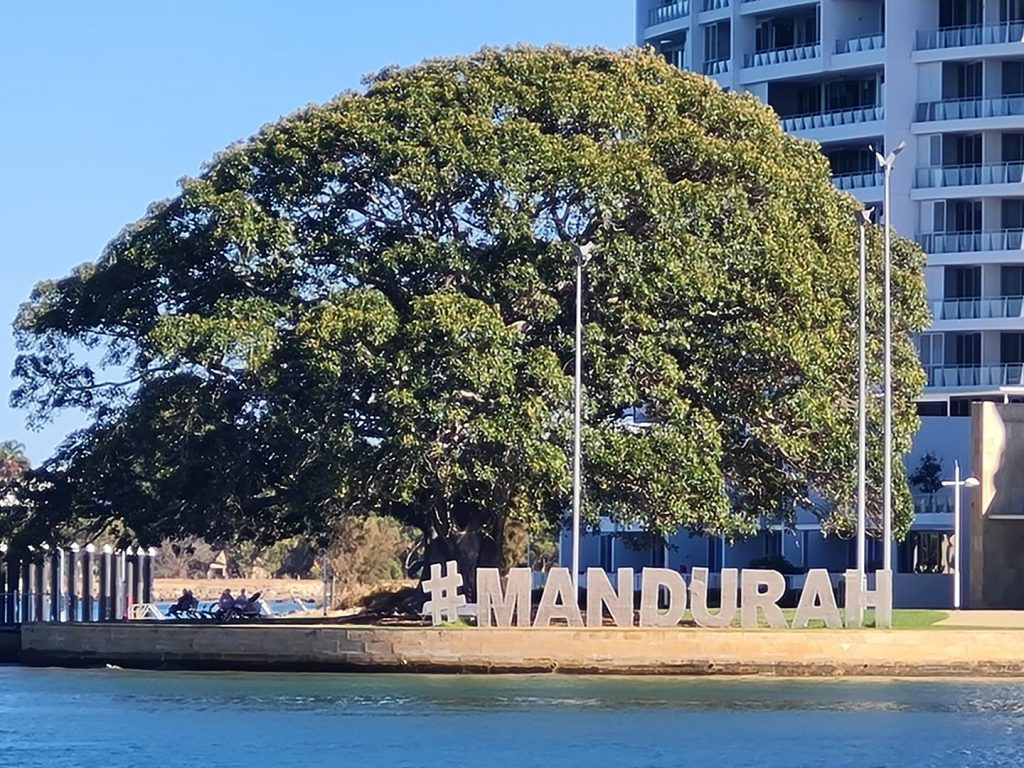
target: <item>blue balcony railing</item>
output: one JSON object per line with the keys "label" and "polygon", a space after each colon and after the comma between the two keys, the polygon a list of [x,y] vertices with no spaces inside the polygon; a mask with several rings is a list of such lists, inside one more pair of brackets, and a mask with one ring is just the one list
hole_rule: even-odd
{"label": "blue balcony railing", "polygon": [[934,299],[929,302],[935,320],[1019,319],[1024,318],[1024,296],[1009,296],[983,297],[948,299]]}
{"label": "blue balcony railing", "polygon": [[838,189],[846,191],[880,186],[883,182],[882,174],[876,171],[860,172],[840,174],[832,176],[832,182]]}
{"label": "blue balcony railing", "polygon": [[884,120],[884,107],[877,106],[838,111],[786,117],[781,119],[782,128],[789,132],[834,127],[852,124],[879,121]]}
{"label": "blue balcony railing", "polygon": [[1024,246],[1024,229],[1015,228],[1001,230],[952,233],[937,233],[921,235],[919,241],[923,249],[930,254],[959,253],[989,251],[1020,251]]}
{"label": "blue balcony railing", "polygon": [[917,32],[916,50],[928,50],[983,45],[1024,42],[1024,22],[1014,21],[999,24],[967,26]]}
{"label": "blue balcony railing", "polygon": [[717,59],[719,60],[705,61],[703,64],[702,70],[704,74],[711,76],[716,76],[728,73],[730,63],[729,59]]}
{"label": "blue balcony railing", "polygon": [[772,65],[819,58],[821,54],[821,47],[820,43],[811,44],[770,50],[751,54],[746,54],[744,58],[744,67],[747,68]]}
{"label": "blue balcony railing", "polygon": [[1015,184],[1024,182],[1024,161],[1003,163],[951,166],[935,166],[916,169],[915,188],[927,188],[969,186],[993,184]]}
{"label": "blue balcony railing", "polygon": [[730,4],[728,0],[702,0],[702,11],[710,11],[728,8]]}
{"label": "blue balcony railing", "polygon": [[949,389],[1012,386],[1024,386],[1024,364],[960,365],[951,364],[925,366],[928,387],[944,388]]}
{"label": "blue balcony railing", "polygon": [[838,40],[836,44],[836,54],[854,53],[884,49],[885,43],[884,35],[878,34],[879,35],[864,36]]}
{"label": "blue balcony railing", "polygon": [[1024,115],[1024,95],[1010,95],[992,98],[979,98],[957,99],[918,103],[917,108],[916,121],[921,122],[985,118]]}
{"label": "blue balcony railing", "polygon": [[690,12],[690,4],[689,0],[677,0],[677,2],[668,3],[651,9],[648,15],[648,26],[652,26],[688,16]]}

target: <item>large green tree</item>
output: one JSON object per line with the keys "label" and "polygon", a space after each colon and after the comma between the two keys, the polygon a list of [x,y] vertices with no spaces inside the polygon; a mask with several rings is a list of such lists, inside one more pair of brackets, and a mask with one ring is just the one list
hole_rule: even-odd
{"label": "large green tree", "polygon": [[[829,527],[848,530],[855,478],[857,261],[856,201],[830,186],[828,164],[814,145],[782,134],[773,112],[750,96],[727,94],[706,78],[677,71],[651,52],[515,48],[380,72],[365,89],[287,117],[221,153],[195,178],[116,237],[98,260],[38,286],[15,321],[21,350],[13,402],[41,421],[62,408],[82,408],[92,419],[34,476],[28,496],[37,532],[76,523],[97,529],[118,521],[146,543],[192,535],[265,541],[296,534],[323,536],[346,515],[387,513],[426,532],[431,560],[457,555],[465,566],[497,562],[506,521],[540,527],[560,524],[569,500],[575,258],[579,246],[593,246],[585,270],[585,510],[590,521],[603,513],[663,536],[682,528],[736,536],[754,531],[763,517],[791,519],[795,504],[816,509]],[[905,452],[916,423],[913,403],[923,383],[910,335],[927,324],[919,249],[899,238],[894,246],[896,448]],[[872,376],[877,378],[880,238],[872,232]],[[898,527],[910,523],[909,493],[901,483],[897,496]],[[642,408],[647,425],[633,429],[621,417],[628,408]]]}

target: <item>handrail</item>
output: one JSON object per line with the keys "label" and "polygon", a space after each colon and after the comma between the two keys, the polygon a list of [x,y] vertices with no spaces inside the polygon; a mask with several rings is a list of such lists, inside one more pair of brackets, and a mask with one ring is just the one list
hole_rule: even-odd
{"label": "handrail", "polygon": [[915,50],[929,50],[980,45],[1024,42],[1024,21],[1019,20],[986,25],[974,25],[944,28],[917,32]]}
{"label": "handrail", "polygon": [[963,298],[939,298],[930,300],[934,320],[973,320],[977,319],[1024,318],[1024,294],[1004,296],[971,297]]}

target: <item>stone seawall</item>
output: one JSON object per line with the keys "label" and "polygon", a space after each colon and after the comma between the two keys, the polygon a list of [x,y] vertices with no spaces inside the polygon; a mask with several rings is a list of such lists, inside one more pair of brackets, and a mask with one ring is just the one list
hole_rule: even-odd
{"label": "stone seawall", "polygon": [[663,629],[455,629],[264,625],[234,626],[135,623],[100,625],[27,625],[22,628],[21,659],[24,664],[54,666],[91,666],[109,664],[134,668],[310,671],[356,671],[510,673],[549,672],[591,674],[755,674],[792,676],[869,675],[904,676],[1024,676],[1024,632],[996,630],[807,630],[803,631]]}
{"label": "stone seawall", "polygon": [[18,662],[20,654],[20,633],[18,628],[6,628],[0,628],[0,663],[14,663]]}

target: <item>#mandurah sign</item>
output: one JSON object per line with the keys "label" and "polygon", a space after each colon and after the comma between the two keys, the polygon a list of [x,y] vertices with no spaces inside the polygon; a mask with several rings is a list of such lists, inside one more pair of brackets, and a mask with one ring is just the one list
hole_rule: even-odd
{"label": "#mandurah sign", "polygon": [[[535,616],[531,619],[532,570],[513,567],[504,581],[496,568],[481,568],[476,571],[478,627],[549,627],[557,623],[575,627],[602,627],[606,611],[617,627],[639,627],[678,627],[688,608],[695,624],[701,627],[730,627],[739,613],[741,628],[757,628],[762,618],[771,628],[806,627],[812,621],[822,621],[828,628],[862,627],[865,609],[875,608],[875,627],[890,627],[892,614],[892,572],[879,570],[874,576],[874,589],[868,589],[864,576],[855,570],[848,570],[843,577],[845,597],[845,623],[837,604],[828,570],[814,569],[807,573],[791,625],[778,604],[786,591],[786,578],[777,571],[754,569],[725,569],[721,570],[720,606],[715,613],[708,606],[709,572],[707,568],[694,568],[688,585],[680,573],[666,568],[643,568],[640,574],[640,611],[634,612],[634,569],[619,568],[616,575],[617,589],[602,568],[587,569],[585,621],[579,606],[569,569],[560,567],[549,570]],[[444,565],[434,564],[422,587],[428,598],[423,611],[431,616],[433,625],[456,620],[467,599],[459,591],[463,581],[455,560]]]}

